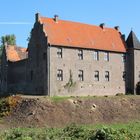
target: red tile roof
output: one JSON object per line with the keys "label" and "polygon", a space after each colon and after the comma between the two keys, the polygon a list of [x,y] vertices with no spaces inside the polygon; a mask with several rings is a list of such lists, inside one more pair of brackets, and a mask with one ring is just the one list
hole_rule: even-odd
{"label": "red tile roof", "polygon": [[4,48],[6,48],[6,52],[7,60],[11,61],[12,62],[13,62],[25,59],[27,58],[27,55],[26,48],[23,48],[11,45],[9,45]]}
{"label": "red tile roof", "polygon": [[100,26],[96,26],[85,24],[75,22],[60,20],[59,19],[57,23],[53,18],[40,17],[40,24],[41,22],[44,26],[45,32],[48,37],[49,43],[52,45],[54,45],[74,47],[93,49],[104,50],[109,51],[122,52],[126,52],[125,44],[121,37],[121,34],[116,29],[112,28],[106,28],[106,26],[103,30]]}

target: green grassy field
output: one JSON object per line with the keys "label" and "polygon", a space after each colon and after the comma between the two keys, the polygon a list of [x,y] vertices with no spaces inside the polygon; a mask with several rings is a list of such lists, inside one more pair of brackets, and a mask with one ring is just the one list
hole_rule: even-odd
{"label": "green grassy field", "polygon": [[82,99],[92,99],[96,98],[94,99],[98,98],[96,99],[102,98],[100,99],[105,98],[112,98],[110,99],[119,98],[139,98],[140,100],[140,96],[136,95],[125,95],[121,94],[117,96],[106,96],[108,95],[102,96],[76,96],[78,97],[70,96],[72,97],[68,96],[64,96],[64,97],[59,96],[49,97],[45,96],[44,98],[57,102],[66,101],[64,100],[73,99],[77,99],[75,98]]}
{"label": "green grassy field", "polygon": [[125,124],[121,123],[117,124],[104,125],[100,124],[96,125],[78,125],[72,124],[64,128],[20,128],[12,129],[4,131],[0,133],[0,140],[140,140],[140,121],[136,121],[138,122],[132,122]]}

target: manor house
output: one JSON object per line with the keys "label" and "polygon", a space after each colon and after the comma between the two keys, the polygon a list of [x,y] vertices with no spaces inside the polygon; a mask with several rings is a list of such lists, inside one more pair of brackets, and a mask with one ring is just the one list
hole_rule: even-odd
{"label": "manor house", "polygon": [[75,22],[62,20],[56,15],[52,18],[44,17],[37,13],[35,17],[35,23],[33,28],[31,32],[31,36],[29,42],[27,50],[16,46],[5,45],[2,56],[1,71],[0,77],[1,79],[1,88],[0,86],[1,93],[20,93],[36,95],[61,96],[76,96],[99,95],[115,95],[118,93],[128,93],[137,94],[137,84],[140,80],[140,43],[133,31],[131,31],[126,41],[125,36],[121,33],[118,26],[111,28],[106,27],[104,23],[103,23],[98,26],[91,25]]}

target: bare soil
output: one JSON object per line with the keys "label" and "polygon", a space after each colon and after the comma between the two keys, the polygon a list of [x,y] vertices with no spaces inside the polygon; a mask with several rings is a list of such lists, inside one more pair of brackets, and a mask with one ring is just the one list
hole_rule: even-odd
{"label": "bare soil", "polygon": [[62,127],[67,125],[71,123],[81,124],[114,123],[129,122],[133,120],[140,120],[140,96],[134,96],[102,97],[94,97],[96,98],[91,97],[83,98],[75,97],[59,101],[54,101],[50,98],[44,97],[29,97],[23,96],[11,113],[9,116],[4,118],[4,123],[0,124],[0,128],[9,127],[7,128],[20,127],[42,127],[46,126],[51,127]]}

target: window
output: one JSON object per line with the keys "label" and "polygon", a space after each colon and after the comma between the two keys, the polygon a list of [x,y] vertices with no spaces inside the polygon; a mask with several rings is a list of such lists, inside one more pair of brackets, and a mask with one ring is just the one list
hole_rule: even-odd
{"label": "window", "polygon": [[43,53],[43,60],[46,60],[46,56],[47,57],[46,53]]}
{"label": "window", "polygon": [[140,70],[139,72],[139,75],[138,76],[140,82]]}
{"label": "window", "polygon": [[124,82],[126,79],[126,72],[124,70],[123,75],[122,77]]}
{"label": "window", "polygon": [[109,71],[105,71],[105,81],[109,81],[109,77],[110,79],[109,75]]}
{"label": "window", "polygon": [[83,50],[79,49],[78,52],[78,54],[79,60],[83,60]]}
{"label": "window", "polygon": [[94,51],[93,54],[93,56],[94,60],[98,61],[99,59],[99,52],[98,51]]}
{"label": "window", "polygon": [[33,71],[31,69],[30,74],[30,78],[32,82],[33,79]]}
{"label": "window", "polygon": [[57,51],[57,56],[58,58],[62,58],[62,48],[58,48]]}
{"label": "window", "polygon": [[78,75],[78,77],[79,81],[83,81],[84,80],[83,71],[84,70],[79,70]]}
{"label": "window", "polygon": [[60,69],[58,69],[57,72],[57,80],[59,81],[63,81],[63,71]]}
{"label": "window", "polygon": [[109,61],[109,53],[108,52],[104,52],[104,59],[105,61]]}
{"label": "window", "polygon": [[122,62],[126,62],[126,54],[122,54]]}
{"label": "window", "polygon": [[94,79],[95,81],[99,81],[99,71],[95,71],[94,74]]}

